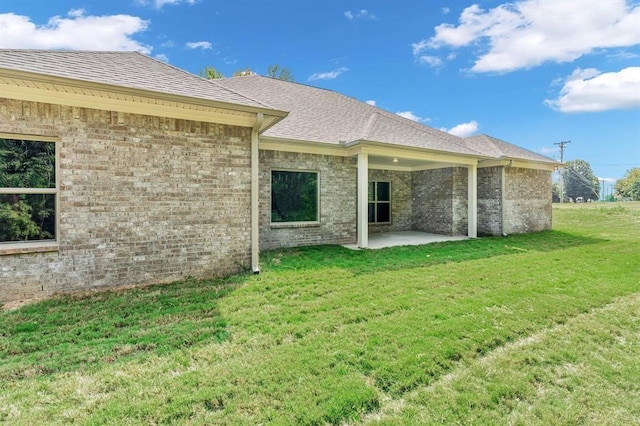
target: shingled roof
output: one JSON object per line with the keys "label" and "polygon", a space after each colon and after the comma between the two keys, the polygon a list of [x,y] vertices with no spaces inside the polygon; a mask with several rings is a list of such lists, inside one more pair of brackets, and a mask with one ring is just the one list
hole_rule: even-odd
{"label": "shingled roof", "polygon": [[73,51],[43,50],[0,49],[0,68],[34,73],[88,82],[98,83],[126,88],[140,89],[160,93],[178,95],[192,98],[226,103],[251,107],[272,109],[269,105],[220,86],[211,85],[204,79],[138,52]]}
{"label": "shingled roof", "polygon": [[288,117],[264,132],[265,137],[299,141],[320,142],[332,144],[342,144],[359,141],[376,142],[429,149],[429,150],[477,156],[484,156],[481,152],[466,145],[462,139],[442,131],[421,124],[333,91],[256,75],[210,80],[213,85],[230,89],[263,102],[269,102],[274,108],[289,111]]}
{"label": "shingled roof", "polygon": [[57,77],[82,82],[88,82],[165,94],[177,95],[203,101],[210,101],[261,110],[278,110],[281,116],[288,110],[289,115],[265,131],[263,137],[295,141],[317,142],[340,145],[361,142],[375,142],[393,145],[412,147],[489,159],[516,159],[546,163],[558,163],[552,159],[487,135],[481,135],[463,139],[405,118],[333,91],[256,75],[214,80],[206,80],[158,60],[137,52],[74,51],[46,50],[0,49],[0,70],[4,69]]}
{"label": "shingled roof", "polygon": [[513,159],[533,161],[537,162],[556,163],[558,162],[550,158],[526,149],[520,147],[488,135],[484,134],[465,138],[464,140],[467,146],[472,149],[477,150],[488,156],[503,159]]}

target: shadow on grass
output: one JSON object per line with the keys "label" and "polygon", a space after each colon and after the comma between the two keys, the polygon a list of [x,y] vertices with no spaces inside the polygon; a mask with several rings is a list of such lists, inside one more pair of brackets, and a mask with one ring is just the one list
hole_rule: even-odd
{"label": "shadow on grass", "polygon": [[505,237],[486,237],[470,240],[442,242],[416,246],[402,246],[371,250],[352,250],[341,246],[333,245],[304,247],[263,252],[261,256],[263,270],[306,270],[321,267],[331,267],[349,270],[356,274],[363,274],[386,270],[396,270],[404,268],[429,266],[453,262],[461,262],[527,252],[548,252],[604,242],[605,240],[557,231],[544,231],[536,233],[516,235]]}
{"label": "shadow on grass", "polygon": [[105,292],[84,296],[63,296],[28,305],[14,311],[0,312],[0,382],[10,381],[75,370],[90,370],[106,363],[111,363],[151,353],[161,355],[176,349],[215,342],[222,342],[228,339],[227,324],[218,311],[218,302],[249,277],[245,274],[225,279],[207,280],[186,279],[171,284]]}

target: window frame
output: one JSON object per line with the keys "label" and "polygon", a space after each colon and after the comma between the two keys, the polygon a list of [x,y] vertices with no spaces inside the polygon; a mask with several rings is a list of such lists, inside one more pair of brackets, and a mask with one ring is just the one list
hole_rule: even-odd
{"label": "window frame", "polygon": [[[375,193],[373,198],[371,194],[368,194],[368,208],[373,203],[374,209],[374,221],[370,222],[368,220],[368,225],[388,225],[392,224],[392,186],[391,181],[385,180],[369,180],[368,191],[372,182],[374,185],[374,189]],[[388,204],[389,208],[389,220],[385,222],[378,221],[378,208],[377,210],[378,204]],[[377,185],[380,183],[385,183],[388,185],[388,189],[389,199],[383,201],[377,200],[378,196]]]}
{"label": "window frame", "polygon": [[51,239],[20,241],[0,241],[0,255],[54,251],[58,251],[60,228],[60,152],[59,148],[60,140],[58,137],[45,136],[29,134],[22,134],[6,133],[0,132],[0,138],[16,140],[21,140],[54,144],[54,154],[55,162],[54,166],[55,174],[55,186],[52,188],[8,188],[0,187],[0,195],[54,195],[55,211],[55,228],[54,237]]}
{"label": "window frame", "polygon": [[[320,170],[306,169],[282,168],[271,168],[269,171],[269,219],[271,228],[303,227],[308,226],[320,226],[321,199],[320,195],[321,179],[321,174]],[[273,222],[273,172],[309,173],[312,173],[316,175],[316,219],[312,221],[299,221]]]}

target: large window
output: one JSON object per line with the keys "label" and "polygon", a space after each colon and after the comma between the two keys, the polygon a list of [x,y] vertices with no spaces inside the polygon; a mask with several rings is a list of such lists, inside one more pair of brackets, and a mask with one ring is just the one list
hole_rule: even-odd
{"label": "large window", "polygon": [[8,138],[0,136],[0,243],[51,240],[56,239],[56,199],[57,189],[55,172],[56,168],[56,151],[55,142]]}
{"label": "large window", "polygon": [[391,211],[390,182],[378,181],[369,181],[368,200],[368,223],[391,223]]}
{"label": "large window", "polygon": [[298,222],[318,222],[318,211],[319,202],[318,197],[318,172],[296,171],[271,171],[271,223]]}

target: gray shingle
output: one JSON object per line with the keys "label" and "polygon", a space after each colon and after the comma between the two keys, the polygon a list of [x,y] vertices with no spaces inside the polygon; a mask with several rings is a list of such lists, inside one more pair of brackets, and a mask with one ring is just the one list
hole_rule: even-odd
{"label": "gray shingle", "polygon": [[467,146],[462,139],[441,131],[418,123],[336,92],[296,83],[288,82],[256,75],[216,80],[211,80],[212,84],[234,90],[247,96],[267,102],[275,108],[289,111],[288,117],[265,132],[265,136],[287,139],[337,144],[356,141],[369,141],[424,148],[430,150],[478,156],[483,156],[480,152]]}
{"label": "gray shingle", "polygon": [[551,163],[559,163],[557,161],[545,156],[485,134],[465,138],[464,140],[468,147],[480,151],[486,155],[496,158],[515,159]]}
{"label": "gray shingle", "polygon": [[255,100],[219,86],[211,85],[206,80],[170,65],[137,52],[72,51],[40,50],[0,49],[0,68],[10,69],[116,86],[184,96],[193,98],[234,104],[259,108],[270,108],[268,104]]}

